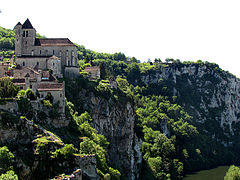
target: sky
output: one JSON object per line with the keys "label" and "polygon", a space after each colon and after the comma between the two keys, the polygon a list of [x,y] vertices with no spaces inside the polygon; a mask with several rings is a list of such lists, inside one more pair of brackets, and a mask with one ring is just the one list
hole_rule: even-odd
{"label": "sky", "polygon": [[180,59],[182,61],[193,61],[202,60],[217,63],[221,68],[230,72],[238,77],[240,77],[240,14],[240,0],[69,0],[65,1],[55,0],[3,0],[0,4],[0,26],[11,29],[20,21],[22,24],[28,17],[37,32],[50,38],[54,38],[67,37],[73,42],[86,47],[97,52],[110,53],[121,52],[128,56],[135,57],[143,62],[149,59],[153,61],[156,57],[164,60],[168,58]]}

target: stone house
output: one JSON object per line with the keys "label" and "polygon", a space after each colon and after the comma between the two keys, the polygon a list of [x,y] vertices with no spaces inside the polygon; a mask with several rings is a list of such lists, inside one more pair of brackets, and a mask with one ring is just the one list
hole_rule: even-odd
{"label": "stone house", "polygon": [[33,69],[29,67],[24,67],[18,66],[17,68],[12,70],[13,83],[21,89],[25,90],[29,88],[32,89],[35,94],[37,94],[40,100],[46,97],[46,95],[50,92],[53,97],[53,103],[58,103],[59,101],[59,107],[64,114],[65,110],[65,85],[63,81],[63,83],[59,83],[53,75],[47,70],[38,70],[36,66],[34,69]]}
{"label": "stone house", "polygon": [[88,77],[91,81],[92,80],[100,79],[100,68],[97,66],[93,66],[89,67],[85,67],[84,71],[88,73]]}
{"label": "stone house", "polygon": [[36,31],[29,20],[28,18],[22,25],[19,21],[15,27],[15,53],[16,57],[15,62],[21,66],[32,67],[32,68],[38,65],[40,69],[44,70],[45,69],[55,69],[54,73],[58,76],[64,75],[70,77],[75,77],[79,75],[79,70],[77,62],[77,47],[67,38],[36,38]]}

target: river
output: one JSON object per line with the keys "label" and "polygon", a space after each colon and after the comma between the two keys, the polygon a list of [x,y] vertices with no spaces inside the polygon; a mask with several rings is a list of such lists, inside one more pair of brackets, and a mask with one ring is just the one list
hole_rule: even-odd
{"label": "river", "polygon": [[227,170],[228,170],[229,166],[219,166],[219,167],[212,169],[199,171],[193,174],[190,174],[183,178],[185,179],[182,180],[223,180]]}

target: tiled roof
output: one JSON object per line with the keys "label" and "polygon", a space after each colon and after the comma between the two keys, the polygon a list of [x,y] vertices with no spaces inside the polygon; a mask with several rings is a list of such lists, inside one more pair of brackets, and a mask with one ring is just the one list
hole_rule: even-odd
{"label": "tiled roof", "polygon": [[25,79],[12,79],[12,82],[15,83],[24,83],[25,81]]}
{"label": "tiled roof", "polygon": [[36,38],[35,41],[35,46],[76,46],[67,38],[48,38],[40,39]]}
{"label": "tiled roof", "polygon": [[13,75],[14,79],[25,79],[26,76],[30,77],[30,79],[37,79],[37,75],[39,75],[39,72],[36,71],[28,67],[25,68],[18,69],[14,69],[13,71]]}
{"label": "tiled roof", "polygon": [[30,21],[28,20],[30,19],[27,19],[22,26],[23,29],[33,29],[33,27]]}
{"label": "tiled roof", "polygon": [[84,71],[86,72],[97,71],[99,70],[99,67],[97,66],[94,66],[90,67],[85,67]]}
{"label": "tiled roof", "polygon": [[39,83],[37,86],[37,90],[40,91],[62,91],[63,89],[63,83]]}

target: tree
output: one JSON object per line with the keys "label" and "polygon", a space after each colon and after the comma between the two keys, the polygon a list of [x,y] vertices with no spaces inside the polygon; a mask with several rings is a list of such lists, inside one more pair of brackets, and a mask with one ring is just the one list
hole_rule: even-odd
{"label": "tree", "polygon": [[48,92],[46,98],[45,96],[45,100],[49,100],[50,103],[53,103],[53,97],[50,92]]}
{"label": "tree", "polygon": [[4,173],[12,168],[11,165],[12,167],[12,162],[14,157],[13,153],[10,152],[8,148],[9,147],[4,146],[0,148],[0,174],[3,173]]}
{"label": "tree", "polygon": [[224,180],[240,180],[240,168],[233,165],[231,166],[230,167],[227,172],[224,178]]}
{"label": "tree", "polygon": [[7,77],[2,77],[4,78],[0,78],[0,97],[2,98],[11,97],[15,97],[17,94],[17,87],[12,83],[11,79]]}
{"label": "tree", "polygon": [[35,100],[36,99],[36,95],[35,97],[34,93],[32,89],[27,89],[26,92],[27,99],[28,98],[31,100]]}
{"label": "tree", "polygon": [[13,170],[9,170],[11,171],[7,171],[4,175],[3,173],[0,177],[0,180],[18,180],[18,177]]}

